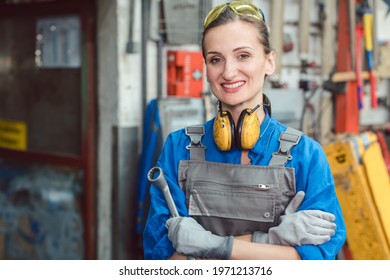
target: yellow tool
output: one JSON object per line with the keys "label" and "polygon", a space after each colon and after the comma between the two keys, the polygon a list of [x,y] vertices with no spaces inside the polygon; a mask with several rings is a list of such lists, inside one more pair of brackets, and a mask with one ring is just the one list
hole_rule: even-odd
{"label": "yellow tool", "polygon": [[[378,100],[376,90],[376,82],[374,74],[374,67],[373,46],[374,42],[373,25],[373,12],[369,5],[369,0],[357,0],[357,8],[356,10],[358,19],[357,26],[360,26],[362,30],[360,33],[364,34],[364,44],[366,60],[366,66],[369,73],[370,86],[371,90],[371,107],[375,109],[378,105]],[[360,43],[356,37],[356,44]],[[357,52],[355,56],[360,56]],[[357,57],[358,60],[362,57]]]}
{"label": "yellow tool", "polygon": [[389,177],[379,143],[375,134],[371,132],[366,132],[358,135],[345,135],[341,138],[324,147],[335,181],[337,195],[343,212],[347,230],[347,243],[352,255],[353,259],[365,260],[374,259],[390,259],[390,186]]}

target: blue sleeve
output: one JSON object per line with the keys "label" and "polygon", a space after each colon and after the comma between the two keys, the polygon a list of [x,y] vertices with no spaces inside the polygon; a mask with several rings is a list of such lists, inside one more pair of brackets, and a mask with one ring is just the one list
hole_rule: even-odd
{"label": "blue sleeve", "polygon": [[304,245],[295,247],[301,258],[305,260],[309,259],[318,260],[334,260],[342,247],[346,239],[346,229],[341,209],[336,194],[334,181],[328,161],[322,147],[316,142],[311,143],[298,152],[302,155],[307,155],[306,160],[302,161],[307,163],[298,164],[296,171],[296,179],[297,191],[303,190],[306,194],[301,206],[299,210],[312,209],[316,209],[331,213],[336,216],[335,222],[337,226],[335,234],[329,241],[317,246],[313,245]]}
{"label": "blue sleeve", "polygon": [[[144,231],[144,259],[167,259],[173,254],[175,250],[169,240],[167,235],[168,233],[165,224],[170,215],[170,213],[163,195],[159,189],[152,185],[150,189],[150,207]],[[181,216],[188,216],[188,212],[185,203],[185,196],[179,185],[177,180],[178,164],[181,158],[186,156],[185,142],[186,138],[184,134],[180,132],[175,132],[167,137],[161,154],[157,163],[162,169],[170,189],[171,194],[176,205],[178,211]]]}

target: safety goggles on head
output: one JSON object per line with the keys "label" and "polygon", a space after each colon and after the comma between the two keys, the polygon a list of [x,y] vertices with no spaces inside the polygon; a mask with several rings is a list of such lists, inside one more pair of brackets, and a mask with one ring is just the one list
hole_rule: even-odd
{"label": "safety goggles on head", "polygon": [[232,2],[228,2],[224,4],[221,4],[217,6],[210,11],[206,17],[203,25],[203,29],[206,29],[208,25],[218,18],[221,13],[228,7],[238,15],[252,16],[253,17],[257,19],[261,22],[265,22],[265,18],[263,12],[253,4],[249,2],[245,1],[234,1]]}

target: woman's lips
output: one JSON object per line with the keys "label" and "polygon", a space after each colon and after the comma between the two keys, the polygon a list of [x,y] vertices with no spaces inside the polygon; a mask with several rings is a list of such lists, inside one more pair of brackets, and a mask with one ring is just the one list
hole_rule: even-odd
{"label": "woman's lips", "polygon": [[234,91],[239,88],[243,86],[246,83],[243,81],[238,81],[240,82],[228,83],[222,83],[221,85],[223,88],[228,90],[229,91]]}

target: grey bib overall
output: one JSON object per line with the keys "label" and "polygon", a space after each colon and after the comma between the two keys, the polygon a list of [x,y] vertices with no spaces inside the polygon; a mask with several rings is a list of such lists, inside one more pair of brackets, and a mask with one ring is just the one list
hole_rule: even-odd
{"label": "grey bib overall", "polygon": [[179,183],[186,196],[186,203],[190,216],[196,220],[206,229],[217,235],[223,236],[251,234],[255,231],[268,232],[269,228],[277,225],[280,217],[296,192],[294,169],[284,167],[285,163],[292,158],[289,150],[298,143],[303,133],[289,127],[279,138],[280,144],[279,150],[273,154],[271,161],[268,166],[259,166],[210,162],[205,161],[205,148],[201,142],[201,138],[204,133],[204,126],[194,126],[186,128],[186,133],[191,139],[191,144],[186,148],[190,150],[190,160],[180,161],[179,165],[178,176]]}

